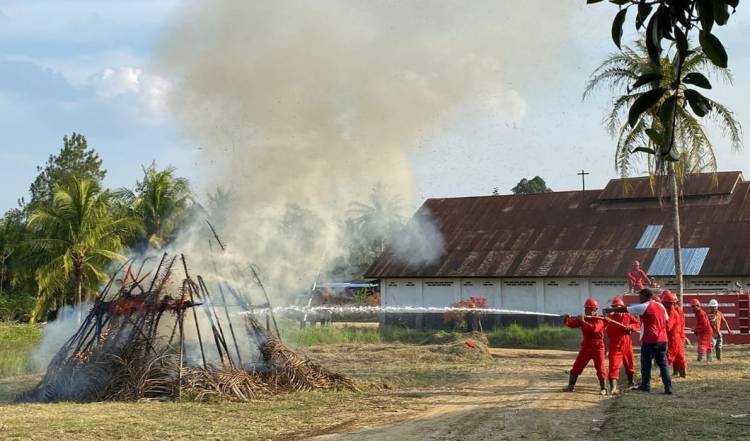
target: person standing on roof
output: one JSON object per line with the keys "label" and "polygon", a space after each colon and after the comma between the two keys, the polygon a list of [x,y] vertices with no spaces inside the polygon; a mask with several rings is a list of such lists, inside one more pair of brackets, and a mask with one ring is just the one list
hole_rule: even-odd
{"label": "person standing on roof", "polygon": [[673,390],[666,357],[667,349],[667,324],[668,318],[667,311],[661,303],[651,301],[653,293],[650,289],[646,288],[639,292],[639,304],[628,306],[614,306],[604,309],[604,313],[619,312],[626,312],[640,316],[641,320],[641,383],[637,390],[647,392],[651,390],[650,384],[652,364],[652,358],[656,359],[660,372],[665,394],[672,394]]}
{"label": "person standing on roof", "polygon": [[643,289],[647,286],[651,286],[652,282],[647,275],[645,271],[640,268],[640,262],[637,260],[633,260],[631,270],[627,274],[627,279],[630,292],[638,292]]}
{"label": "person standing on roof", "polygon": [[701,302],[696,298],[691,300],[691,306],[695,315],[696,323],[695,327],[693,331],[697,339],[697,361],[702,361],[705,355],[706,361],[710,362],[713,342],[713,332],[710,320],[706,312],[701,307]]}
{"label": "person standing on roof", "polygon": [[722,323],[726,326],[727,331],[731,334],[731,330],[727,321],[723,313],[719,309],[719,302],[715,299],[710,299],[708,306],[708,315],[711,325],[713,333],[713,347],[716,356],[716,360],[721,360],[721,352],[723,341],[721,333]]}
{"label": "person standing on roof", "polygon": [[605,346],[604,341],[605,325],[605,321],[603,317],[599,317],[597,312],[599,307],[597,299],[589,298],[584,302],[584,315],[579,317],[573,317],[569,314],[563,314],[564,324],[571,328],[581,328],[583,338],[581,343],[581,347],[569,375],[569,385],[562,390],[570,392],[574,391],[576,382],[578,378],[590,361],[593,361],[600,387],[600,395],[607,395],[607,390],[605,384],[605,373],[604,369],[605,357]]}
{"label": "person standing on roof", "polygon": [[666,309],[669,317],[667,324],[668,344],[667,361],[673,368],[673,377],[678,375],[682,378],[686,377],[687,360],[685,354],[685,336],[684,329],[685,323],[684,314],[678,304],[678,299],[670,290],[664,290],[662,294],[662,302]]}
{"label": "person standing on roof", "polygon": [[[620,374],[620,366],[624,365],[628,381],[628,386],[634,386],[633,380],[634,372],[634,359],[632,341],[630,334],[632,332],[638,332],[640,325],[639,321],[633,316],[627,313],[613,312],[607,317],[613,322],[606,325],[606,332],[609,342],[608,362],[609,360],[608,373],[610,390],[610,394],[615,395],[618,391],[618,382]],[[617,296],[611,301],[611,306],[625,306],[621,297]]]}

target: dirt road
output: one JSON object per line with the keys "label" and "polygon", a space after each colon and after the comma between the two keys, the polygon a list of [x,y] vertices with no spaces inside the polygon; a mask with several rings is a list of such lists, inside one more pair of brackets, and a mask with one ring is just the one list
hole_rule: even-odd
{"label": "dirt road", "polygon": [[321,441],[467,440],[570,439],[584,440],[594,438],[604,419],[604,410],[610,398],[598,396],[598,385],[591,369],[583,375],[576,393],[564,393],[560,391],[567,377],[565,371],[569,368],[574,354],[561,351],[535,351],[492,349],[497,366],[487,378],[474,386],[457,389],[395,393],[412,397],[417,393],[430,402],[429,409],[406,420],[389,424],[387,420],[372,426],[331,428],[330,433],[308,439]]}

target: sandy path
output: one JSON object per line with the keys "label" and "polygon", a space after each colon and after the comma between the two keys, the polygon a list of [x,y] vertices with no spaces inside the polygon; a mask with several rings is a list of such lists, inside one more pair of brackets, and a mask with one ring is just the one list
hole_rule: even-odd
{"label": "sandy path", "polygon": [[351,427],[330,428],[329,433],[309,439],[332,441],[468,440],[567,439],[585,440],[593,438],[604,418],[604,410],[609,399],[598,395],[593,370],[585,372],[576,393],[564,393],[560,391],[566,377],[564,371],[570,367],[574,353],[559,351],[493,350],[497,365],[496,372],[475,387],[452,390],[417,391],[430,405],[428,410],[418,414],[408,420],[387,425],[363,427],[349,433],[340,432],[355,430]]}

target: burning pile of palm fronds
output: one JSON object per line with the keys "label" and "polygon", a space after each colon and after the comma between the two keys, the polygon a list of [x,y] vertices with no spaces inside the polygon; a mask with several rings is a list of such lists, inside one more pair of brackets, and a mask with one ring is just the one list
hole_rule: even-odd
{"label": "burning pile of palm fronds", "polygon": [[181,257],[184,276],[178,284],[172,279],[176,259],[164,254],[153,275],[144,271],[145,261],[137,270],[131,263],[120,268],[104,288],[75,333],[54,356],[40,384],[20,399],[34,401],[76,401],[174,399],[183,396],[198,399],[229,399],[245,401],[281,392],[320,389],[354,388],[353,383],[342,375],[330,372],[287,348],[270,330],[270,324],[264,328],[253,314],[249,301],[236,287],[217,281],[219,297],[215,299],[202,276],[190,277],[185,259]]}

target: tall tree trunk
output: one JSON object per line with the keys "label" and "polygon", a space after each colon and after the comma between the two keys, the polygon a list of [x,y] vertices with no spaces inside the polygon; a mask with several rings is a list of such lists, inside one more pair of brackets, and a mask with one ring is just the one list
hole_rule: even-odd
{"label": "tall tree trunk", "polygon": [[668,166],[668,171],[672,217],[673,242],[675,271],[675,276],[677,284],[677,295],[681,308],[683,304],[683,279],[681,257],[681,238],[680,229],[679,206],[679,196],[677,178],[674,167],[674,163],[670,162]]}
{"label": "tall tree trunk", "polygon": [[82,305],[82,264],[78,262],[74,262],[74,283],[76,294],[76,306],[75,306],[78,323],[81,323],[82,319],[82,313],[81,309]]}

